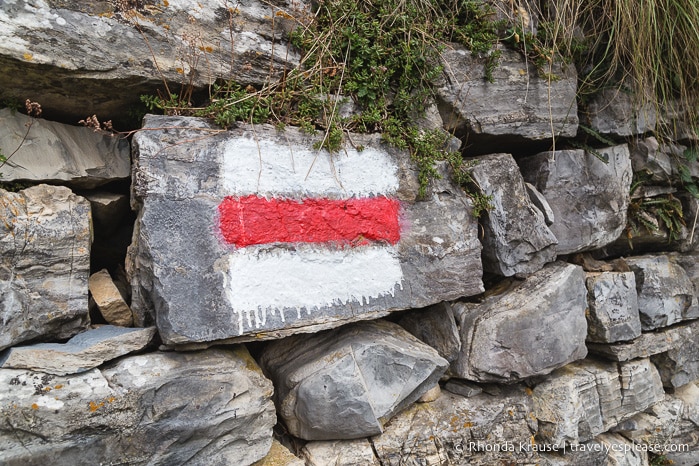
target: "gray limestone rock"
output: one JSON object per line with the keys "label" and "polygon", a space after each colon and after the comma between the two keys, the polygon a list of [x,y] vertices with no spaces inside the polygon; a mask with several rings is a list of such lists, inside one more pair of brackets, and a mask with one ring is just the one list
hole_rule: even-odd
{"label": "gray limestone rock", "polygon": [[550,81],[540,76],[531,62],[527,63],[520,53],[503,48],[499,49],[501,54],[492,72],[493,83],[485,79],[485,58],[481,58],[457,44],[452,44],[441,54],[445,64],[445,81],[437,90],[441,113],[445,123],[445,128],[460,133],[469,131],[476,135],[523,138],[530,140],[551,139],[553,130],[556,136],[575,136],[578,125],[576,97],[577,75],[573,66],[561,66],[557,60],[553,72],[559,79]]}
{"label": "gray limestone rock", "polygon": [[[135,149],[133,202],[140,211],[127,261],[133,290],[132,309],[136,316],[155,312],[159,332],[166,344],[273,339],[301,332],[314,332],[354,321],[376,318],[397,310],[416,308],[483,292],[477,221],[471,214],[470,200],[460,188],[450,182],[447,172],[428,187],[424,200],[417,200],[419,185],[409,154],[380,143],[380,135],[352,135],[352,142],[365,148],[360,153],[349,145],[335,155],[312,149],[313,137],[289,127],[283,133],[268,125],[245,126],[229,131],[217,130],[201,119],[147,116],[144,130],[134,136]],[[279,225],[292,224],[293,235]],[[242,218],[236,209],[246,210]],[[337,218],[341,229],[332,224]]]}
{"label": "gray limestone rock", "polygon": [[647,184],[651,183],[665,185],[671,184],[676,174],[676,167],[673,166],[673,156],[681,155],[672,150],[672,146],[661,145],[654,136],[649,138],[640,139],[633,141],[630,145],[630,152],[631,160],[634,172],[643,172],[650,176]]}
{"label": "gray limestone rock", "polygon": [[[6,156],[14,154],[1,169],[2,181],[25,181],[58,182],[77,188],[93,188],[111,181],[128,179],[130,173],[130,149],[128,141],[121,137],[102,134],[85,127],[71,126],[42,119],[34,119],[8,109],[0,109],[0,152]],[[2,59],[0,51],[0,64]]]}
{"label": "gray limestone rock", "polygon": [[670,395],[666,395],[664,400],[657,403],[645,411],[621,423],[613,429],[631,440],[637,445],[644,448],[658,456],[664,456],[675,464],[687,466],[694,466],[699,455],[699,436],[696,431],[699,426],[699,388],[694,382],[677,389]]}
{"label": "gray limestone rock", "polygon": [[557,370],[546,380],[535,387],[533,391],[534,412],[539,424],[538,437],[542,442],[556,445],[575,444],[587,441],[663,399],[664,394],[660,377],[657,370],[647,359],[617,363],[604,363],[586,360],[573,363]]}
{"label": "gray limestone rock", "polygon": [[423,309],[412,310],[407,312],[399,319],[397,323],[421,341],[433,348],[445,359],[450,363],[458,357],[461,346],[461,341],[450,303],[442,302]]}
{"label": "gray limestone rock", "polygon": [[647,255],[627,258],[627,263],[635,275],[641,324],[644,331],[651,330],[671,325],[687,319],[694,319],[699,317],[699,307],[693,284],[682,267],[671,261],[666,255]]}
{"label": "gray limestone rock", "polygon": [[489,466],[499,464],[538,464],[539,453],[532,445],[532,438],[536,430],[536,420],[532,418],[531,398],[521,386],[505,387],[499,397],[483,394],[467,398],[446,392],[437,400],[431,403],[414,405],[391,420],[384,433],[371,439],[380,463],[385,466],[409,465],[413,466],[468,465]]}
{"label": "gray limestone rock", "polygon": [[599,133],[622,137],[626,137],[644,133],[654,131],[657,121],[657,114],[655,106],[648,104],[642,106],[634,101],[634,96],[622,89],[605,88],[595,94],[585,108],[585,115],[589,120],[588,124],[591,128]]}
{"label": "gray limestone rock", "polygon": [[312,335],[299,335],[270,343],[261,354],[261,365],[275,383],[278,412],[292,435],[308,440],[328,440],[355,439],[380,433],[388,420],[433,387],[449,365],[436,351],[418,340],[396,324],[379,320],[368,322],[360,322],[337,329]]}
{"label": "gray limestone rock", "polygon": [[684,407],[684,403],[679,399],[671,395],[666,394],[664,399],[656,403],[643,412],[637,414],[613,427],[610,431],[619,433],[635,443],[649,445],[664,444],[675,435]]}
{"label": "gray limestone rock", "polygon": [[510,382],[537,375],[547,374],[559,367],[585,357],[587,351],[585,344],[587,329],[585,310],[587,306],[583,271],[581,267],[560,262],[548,265],[522,282],[503,293],[490,295],[480,303],[454,303],[455,312],[460,315],[462,346],[460,358],[451,365],[450,372],[457,377],[482,382]]}
{"label": "gray limestone rock", "polygon": [[643,332],[640,337],[628,342],[620,342],[613,344],[588,343],[588,347],[592,353],[603,356],[608,359],[615,361],[626,361],[637,358],[642,358],[651,356],[666,352],[673,348],[679,348],[691,342],[699,332],[699,321],[694,321],[659,329],[652,332]]}
{"label": "gray limestone rock", "polygon": [[680,344],[676,344],[671,347],[665,352],[652,356],[651,360],[657,367],[665,387],[672,388],[678,388],[698,379],[699,379],[699,334],[693,332],[691,337],[683,339]]}
{"label": "gray limestone rock", "polygon": [[24,341],[54,338],[58,339],[69,338],[89,326],[87,285],[90,265],[90,206],[88,202],[65,187],[39,185],[14,193],[0,189],[0,254],[0,311],[3,325],[0,331],[0,350]]}
{"label": "gray limestone rock", "polygon": [[143,328],[125,328],[106,325],[78,334],[65,343],[42,343],[26,346],[16,346],[7,350],[0,358],[0,368],[25,369],[57,375],[68,375],[87,371],[96,367],[105,362],[130,353],[144,349],[151,341],[156,332],[155,327]]}
{"label": "gray limestone rock", "polygon": [[673,253],[667,254],[668,259],[672,262],[682,267],[687,274],[688,277],[694,286],[694,291],[696,296],[699,296],[699,251],[691,251],[684,253]]}
{"label": "gray limestone rock", "polygon": [[326,441],[316,441],[307,443],[302,450],[307,466],[324,466],[328,465],[339,466],[355,466],[359,465],[374,466],[379,466],[380,464],[373,451],[370,441],[366,439],[358,439],[356,440]]}
{"label": "gray limestone rock", "polygon": [[632,178],[632,173],[628,148],[625,144],[598,150],[602,157],[607,158],[607,163],[601,160],[591,153],[581,150],[565,150],[553,152],[544,152],[522,160],[520,165],[524,179],[535,186],[545,197],[554,213],[554,221],[550,228],[558,240],[557,250],[558,254],[566,254],[599,248],[613,242],[618,238],[626,226],[627,209],[629,204],[629,190]]}
{"label": "gray limestone rock", "polygon": [[285,40],[290,29],[305,22],[311,13],[305,1],[248,2],[232,3],[225,0],[203,0],[196,2],[157,0],[150,1],[120,0],[94,2],[38,0],[34,1],[5,2],[0,19],[0,67],[3,71],[0,81],[0,98],[24,101],[28,95],[41,103],[45,113],[75,121],[96,114],[101,118],[129,118],[128,112],[140,105],[139,95],[154,94],[166,80],[174,93],[190,83],[196,88],[207,88],[218,79],[233,79],[244,85],[261,85],[277,79],[283,72],[297,66],[300,56]]}
{"label": "gray limestone rock", "polygon": [[272,428],[276,421],[272,400],[273,388],[244,348],[238,347],[233,350],[212,350],[190,353],[154,353],[125,358],[101,370],[95,369],[74,376],[60,376],[15,369],[0,369],[0,415],[5,420],[0,427],[0,447],[4,464],[10,466],[97,464],[160,465],[171,464],[206,465],[218,464],[248,465],[266,456],[272,442]]}
{"label": "gray limestone rock", "polygon": [[482,240],[483,248],[482,254],[484,270],[505,276],[533,273],[542,268],[546,263],[554,261],[556,257],[556,238],[546,224],[544,216],[531,202],[525,185],[517,165],[510,154],[492,154],[472,159],[474,166],[469,169],[472,177],[484,195],[490,196],[493,208],[486,213],[483,222],[484,231]]}
{"label": "gray limestone rock", "polygon": [[588,291],[588,311],[586,315],[588,323],[588,341],[606,343],[610,343],[635,339],[641,335],[641,324],[639,316],[635,277],[632,272],[603,272],[599,273],[587,273],[586,283]]}

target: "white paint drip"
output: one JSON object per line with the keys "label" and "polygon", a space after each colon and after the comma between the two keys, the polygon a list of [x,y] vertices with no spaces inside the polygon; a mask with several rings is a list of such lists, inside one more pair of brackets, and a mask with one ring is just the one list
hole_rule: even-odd
{"label": "white paint drip", "polygon": [[283,323],[285,320],[283,308],[295,308],[299,320],[305,307],[308,316],[317,308],[354,302],[363,305],[371,299],[389,295],[394,296],[396,286],[402,289],[403,274],[395,247],[382,245],[340,249],[301,247],[296,250],[271,250],[260,247],[240,248],[229,255],[229,269],[224,285],[226,293],[237,319],[240,335],[247,331],[264,327],[268,312],[274,315],[278,310]]}
{"label": "white paint drip", "polygon": [[241,196],[252,194],[268,197],[279,196],[289,198],[321,197],[332,198],[366,197],[374,195],[388,195],[395,194],[399,187],[398,170],[396,165],[389,154],[374,148],[367,148],[360,152],[350,148],[337,155],[331,155],[326,151],[319,152],[309,148],[295,147],[293,152],[289,146],[271,141],[240,138],[229,142],[223,150],[222,170],[221,177],[224,192],[228,195]]}

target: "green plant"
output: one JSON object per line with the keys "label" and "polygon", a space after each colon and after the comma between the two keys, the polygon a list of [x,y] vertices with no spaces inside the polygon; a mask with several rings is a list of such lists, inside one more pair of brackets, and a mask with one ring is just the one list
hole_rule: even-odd
{"label": "green plant", "polygon": [[682,205],[680,200],[671,194],[659,197],[633,199],[629,205],[628,214],[627,237],[631,248],[633,248],[632,240],[634,236],[638,235],[642,227],[650,233],[664,231],[667,233],[668,243],[678,240],[686,223],[684,218]]}

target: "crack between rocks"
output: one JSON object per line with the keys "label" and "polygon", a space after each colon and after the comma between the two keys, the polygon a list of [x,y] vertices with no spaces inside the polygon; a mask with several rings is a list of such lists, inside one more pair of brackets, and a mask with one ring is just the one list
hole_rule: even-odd
{"label": "crack between rocks", "polygon": [[368,440],[370,444],[373,453],[375,457],[378,462],[379,466],[385,466],[378,453],[376,446],[374,442],[373,437],[369,437]]}

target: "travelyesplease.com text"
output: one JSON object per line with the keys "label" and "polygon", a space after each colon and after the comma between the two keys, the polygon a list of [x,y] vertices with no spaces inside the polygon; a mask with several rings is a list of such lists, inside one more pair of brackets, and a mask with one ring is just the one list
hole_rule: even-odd
{"label": "travelyesplease.com text", "polygon": [[512,442],[508,441],[493,443],[478,441],[471,441],[454,445],[454,450],[459,454],[482,452],[517,452],[521,453],[544,452],[556,452],[565,454],[567,452],[603,452],[608,455],[611,452],[619,452],[628,453],[634,451],[640,452],[643,451],[658,454],[673,452],[685,452],[689,451],[689,444],[648,444],[616,443],[612,444],[596,442],[591,442],[575,444],[566,443],[560,444],[539,444],[528,442]]}

